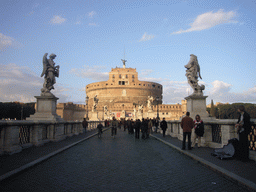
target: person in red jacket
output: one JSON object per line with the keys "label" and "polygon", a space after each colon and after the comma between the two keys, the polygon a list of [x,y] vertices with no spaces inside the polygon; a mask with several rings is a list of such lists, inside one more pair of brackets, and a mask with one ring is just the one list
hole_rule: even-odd
{"label": "person in red jacket", "polygon": [[182,150],[185,150],[186,137],[188,137],[188,148],[189,150],[193,149],[191,147],[191,132],[194,125],[193,120],[190,116],[190,112],[187,112],[185,117],[183,118],[181,122],[181,126],[183,130],[183,137]]}

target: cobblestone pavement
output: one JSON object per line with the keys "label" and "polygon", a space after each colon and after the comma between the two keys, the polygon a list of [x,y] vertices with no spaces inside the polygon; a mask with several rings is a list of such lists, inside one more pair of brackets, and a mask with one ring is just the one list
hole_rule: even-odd
{"label": "cobblestone pavement", "polygon": [[110,130],[104,132],[100,139],[96,136],[82,142],[43,162],[16,176],[2,182],[0,186],[0,191],[95,191],[233,191],[249,191],[233,180],[229,179],[218,173],[204,166],[174,149],[153,138],[146,140],[136,140],[133,135],[130,135],[118,129],[117,136],[113,139],[110,135]]}

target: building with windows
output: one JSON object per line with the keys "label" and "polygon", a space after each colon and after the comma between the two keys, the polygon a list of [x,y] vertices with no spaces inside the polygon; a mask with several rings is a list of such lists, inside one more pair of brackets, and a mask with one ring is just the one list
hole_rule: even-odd
{"label": "building with windows", "polygon": [[[112,118],[114,115],[117,119],[126,118],[151,118],[159,116],[161,118],[165,117],[168,120],[180,119],[186,112],[186,101],[182,101],[181,104],[162,104],[162,98],[163,88],[161,84],[147,81],[140,81],[138,78],[138,74],[135,68],[126,68],[124,61],[123,68],[116,67],[111,69],[109,73],[109,79],[106,81],[97,82],[86,85],[86,95],[88,99],[87,105],[75,105],[71,103],[65,104],[58,104],[57,109],[57,113],[66,120],[80,120],[87,117],[91,118],[95,104],[94,98],[96,97],[97,99],[96,109],[94,113],[97,113],[97,119],[105,119]],[[151,101],[149,101],[149,97],[152,97]]]}

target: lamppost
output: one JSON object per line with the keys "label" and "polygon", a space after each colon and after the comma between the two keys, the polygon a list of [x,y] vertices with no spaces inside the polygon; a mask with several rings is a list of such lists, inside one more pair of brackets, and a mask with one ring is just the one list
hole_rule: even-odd
{"label": "lamppost", "polygon": [[157,95],[156,99],[157,103],[157,119],[159,119],[159,112],[158,105],[159,97]]}
{"label": "lamppost", "polygon": [[86,120],[88,120],[88,102],[89,98],[90,97],[86,96],[86,101],[87,109]]}
{"label": "lamppost", "polygon": [[[122,113],[122,117],[124,117],[125,120],[125,114],[124,108],[124,104],[122,104],[122,108],[123,108],[121,115]],[[124,116],[123,116],[123,115],[124,115]]]}

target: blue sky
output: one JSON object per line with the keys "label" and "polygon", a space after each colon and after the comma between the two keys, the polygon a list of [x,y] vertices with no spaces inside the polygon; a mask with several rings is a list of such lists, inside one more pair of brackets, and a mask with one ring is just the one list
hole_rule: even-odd
{"label": "blue sky", "polygon": [[157,82],[163,84],[163,103],[180,103],[182,99],[193,92],[187,82],[184,65],[188,63],[191,54],[195,54],[198,58],[202,79],[198,84],[204,84],[206,88],[203,94],[208,96],[207,103],[212,99],[216,102],[230,103],[239,102],[247,102],[256,103],[256,67],[255,63],[256,59],[256,0],[232,0],[228,1],[218,0],[140,0],[135,1],[131,0],[79,1],[29,0],[2,0],[0,10],[0,102],[16,101],[25,102],[36,102],[35,96],[39,96],[44,79],[40,77],[42,70],[42,60],[44,53],[53,53],[57,55],[55,63],[60,66],[60,76],[57,80],[53,94],[59,98],[59,102],[85,103],[85,86],[90,83],[107,80],[111,68],[122,67],[122,58],[127,60],[127,67],[136,68],[139,75],[139,80],[143,80]]}

